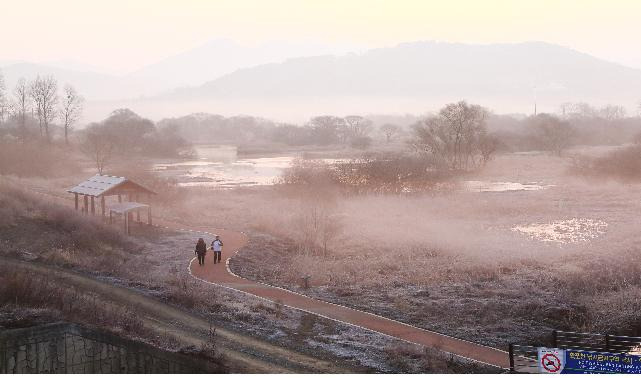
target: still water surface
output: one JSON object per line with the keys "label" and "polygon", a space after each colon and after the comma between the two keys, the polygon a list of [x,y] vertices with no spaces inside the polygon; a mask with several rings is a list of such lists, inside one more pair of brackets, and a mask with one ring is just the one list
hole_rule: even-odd
{"label": "still water surface", "polygon": [[[237,147],[232,145],[195,145],[195,149],[197,156],[195,160],[155,164],[153,169],[159,173],[177,180],[179,186],[202,186],[228,188],[243,186],[272,185],[276,182],[283,172],[299,156],[294,153],[271,157],[243,158],[238,157]],[[552,186],[539,183],[529,183],[482,181],[463,181],[461,190],[473,192],[491,192],[532,191],[546,189]],[[340,161],[337,159],[321,159],[329,163]]]}

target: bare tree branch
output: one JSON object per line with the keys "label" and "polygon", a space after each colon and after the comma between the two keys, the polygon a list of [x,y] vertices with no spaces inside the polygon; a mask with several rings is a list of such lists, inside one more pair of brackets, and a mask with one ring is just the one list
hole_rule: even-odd
{"label": "bare tree branch", "polygon": [[78,121],[82,113],[84,100],[71,85],[66,85],[64,89],[64,95],[60,111],[60,115],[63,122],[64,129],[65,143],[68,144],[68,136],[72,129],[74,124]]}
{"label": "bare tree branch", "polygon": [[56,116],[56,106],[58,102],[57,87],[57,81],[51,76],[42,77],[38,76],[35,80],[30,83],[30,88],[29,93],[36,107],[40,127],[41,135],[42,137],[43,131],[47,141],[50,142],[51,138],[49,126],[52,123]]}

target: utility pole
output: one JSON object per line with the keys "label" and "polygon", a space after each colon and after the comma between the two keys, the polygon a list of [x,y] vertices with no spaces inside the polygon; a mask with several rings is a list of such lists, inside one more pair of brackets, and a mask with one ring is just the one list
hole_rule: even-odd
{"label": "utility pole", "polygon": [[536,83],[533,88],[534,92],[534,116],[538,115],[537,114],[537,90]]}

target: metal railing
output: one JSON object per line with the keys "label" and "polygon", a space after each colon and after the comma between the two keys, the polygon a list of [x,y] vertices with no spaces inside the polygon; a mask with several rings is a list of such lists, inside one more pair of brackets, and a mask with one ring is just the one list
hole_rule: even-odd
{"label": "metal railing", "polygon": [[637,353],[641,352],[641,337],[588,333],[571,332],[563,331],[553,331],[553,339],[554,347],[564,349],[585,350],[606,352],[619,353]]}
{"label": "metal railing", "polygon": [[538,355],[538,351],[536,346],[526,346],[514,344],[510,344],[509,348],[510,368],[510,372],[525,373],[538,373],[538,365],[537,361]]}

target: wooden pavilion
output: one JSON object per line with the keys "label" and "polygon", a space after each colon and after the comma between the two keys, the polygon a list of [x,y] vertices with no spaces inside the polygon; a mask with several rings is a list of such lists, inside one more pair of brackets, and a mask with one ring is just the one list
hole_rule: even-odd
{"label": "wooden pavilion", "polygon": [[[129,233],[130,222],[133,221],[133,212],[135,212],[137,217],[136,221],[140,223],[140,211],[147,209],[147,224],[152,225],[151,207],[147,204],[138,202],[144,197],[149,203],[151,195],[155,195],[156,193],[135,182],[123,177],[103,175],[95,175],[87,180],[66,191],[75,195],[75,209],[79,211],[79,196],[83,196],[83,205],[82,209],[83,213],[88,214],[90,210],[92,215],[96,213],[95,199],[100,198],[101,215],[104,219],[107,210],[105,197],[113,196],[117,196],[119,202],[109,206],[109,222],[112,223],[112,214],[115,213],[124,215],[126,233]],[[127,199],[123,203],[123,197]]]}

